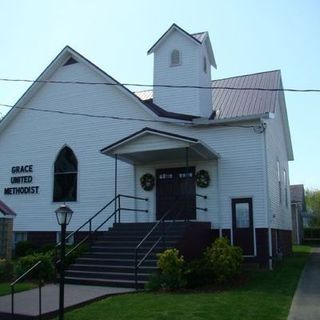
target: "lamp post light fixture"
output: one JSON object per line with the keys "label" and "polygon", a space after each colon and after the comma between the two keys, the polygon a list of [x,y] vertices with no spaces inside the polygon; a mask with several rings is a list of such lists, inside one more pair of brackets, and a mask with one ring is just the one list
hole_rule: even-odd
{"label": "lamp post light fixture", "polygon": [[71,219],[73,212],[67,205],[63,204],[56,211],[55,209],[56,216],[58,223],[61,227],[61,239],[60,244],[61,242],[60,251],[60,276],[59,297],[59,320],[63,320],[64,318],[64,269],[65,253],[66,227],[69,223]]}

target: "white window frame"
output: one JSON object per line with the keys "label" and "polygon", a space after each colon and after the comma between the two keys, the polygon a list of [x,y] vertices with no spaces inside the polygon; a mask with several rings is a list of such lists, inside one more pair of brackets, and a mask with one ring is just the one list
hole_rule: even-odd
{"label": "white window frame", "polygon": [[204,73],[207,73],[208,69],[208,65],[206,56],[203,56],[203,69]]}
{"label": "white window frame", "polygon": [[288,207],[288,188],[287,177],[287,173],[285,169],[283,171],[284,190],[285,203],[287,209]]}
{"label": "white window frame", "polygon": [[[170,54],[170,58],[169,56],[170,61],[170,65],[171,67],[180,66],[182,63],[182,56],[181,51],[177,49],[173,49]],[[174,53],[178,53],[178,62],[174,62],[173,59],[174,61],[173,57],[174,59]]]}
{"label": "white window frame", "polygon": [[[23,231],[15,231],[13,235],[13,244],[15,249],[16,244],[19,242],[23,241],[27,241],[27,232]],[[17,236],[18,234],[21,235],[21,239],[17,240]]]}
{"label": "white window frame", "polygon": [[277,175],[278,181],[279,197],[279,201],[281,205],[282,201],[282,194],[281,190],[282,192],[281,187],[281,177],[280,162],[281,161],[277,160]]}

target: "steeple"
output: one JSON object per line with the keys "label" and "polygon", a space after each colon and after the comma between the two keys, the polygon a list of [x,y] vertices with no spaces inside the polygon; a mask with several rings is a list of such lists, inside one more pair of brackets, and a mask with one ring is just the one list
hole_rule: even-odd
{"label": "steeple", "polygon": [[[211,66],[216,67],[215,61],[209,37],[208,32],[190,34],[175,24],[173,24],[148,51],[148,54],[154,53],[154,85],[192,86],[201,87],[211,87]],[[173,112],[208,117],[212,111],[212,94],[211,90],[198,88],[164,88],[155,86],[153,102],[168,111]]]}

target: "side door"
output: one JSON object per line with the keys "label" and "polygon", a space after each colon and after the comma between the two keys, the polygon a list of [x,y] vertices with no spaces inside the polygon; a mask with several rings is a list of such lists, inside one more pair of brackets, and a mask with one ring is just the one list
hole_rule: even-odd
{"label": "side door", "polygon": [[242,248],[243,252],[243,255],[254,255],[254,238],[253,217],[252,198],[243,198],[239,199],[232,199],[232,213],[233,235],[233,244]]}

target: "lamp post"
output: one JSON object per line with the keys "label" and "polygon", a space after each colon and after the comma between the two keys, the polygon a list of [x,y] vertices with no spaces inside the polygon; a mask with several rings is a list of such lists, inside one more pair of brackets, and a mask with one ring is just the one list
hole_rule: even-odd
{"label": "lamp post", "polygon": [[60,275],[59,298],[59,320],[63,320],[64,318],[64,271],[65,249],[65,243],[66,231],[66,227],[69,223],[71,219],[73,212],[69,207],[64,204],[65,205],[62,205],[56,210],[55,211],[58,223],[61,227],[61,236],[60,259]]}

